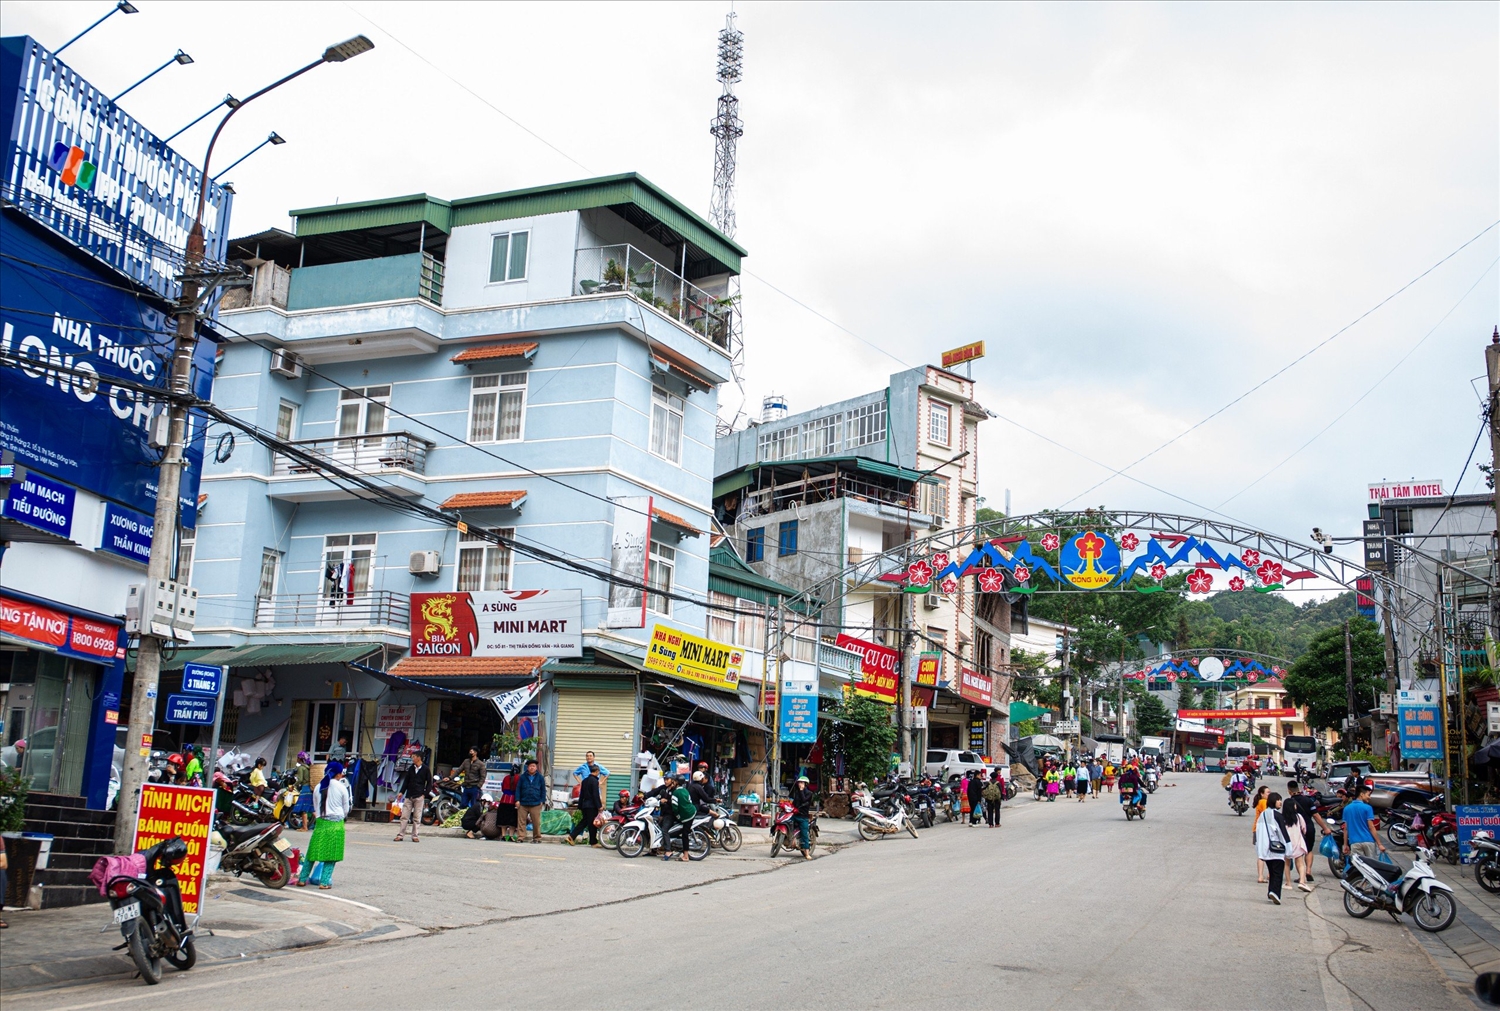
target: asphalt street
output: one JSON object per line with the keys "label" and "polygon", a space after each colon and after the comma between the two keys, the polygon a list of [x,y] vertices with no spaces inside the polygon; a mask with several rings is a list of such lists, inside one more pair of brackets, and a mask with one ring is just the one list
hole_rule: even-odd
{"label": "asphalt street", "polygon": [[1178,774],[1152,798],[1146,821],[1127,823],[1114,800],[1010,804],[998,829],[941,824],[914,841],[907,835],[854,845],[811,861],[771,860],[764,846],[748,845],[735,859],[716,854],[697,865],[622,859],[609,851],[429,838],[416,847],[361,826],[327,900],[369,905],[422,933],[204,965],[150,987],[123,979],[6,996],[6,1010],[80,1008],[347,1008],[503,1006],[653,1008],[711,1005],[733,1008],[884,1007],[1320,1009],[1394,1011],[1475,1007],[1404,928],[1385,917],[1350,919],[1325,872],[1311,897],[1289,888],[1278,908],[1256,883],[1249,819],[1232,815],[1214,776]]}

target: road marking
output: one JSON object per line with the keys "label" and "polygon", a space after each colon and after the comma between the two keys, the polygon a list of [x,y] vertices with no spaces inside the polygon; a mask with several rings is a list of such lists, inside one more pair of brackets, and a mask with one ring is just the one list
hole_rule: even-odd
{"label": "road marking", "polygon": [[306,892],[298,897],[313,897],[326,900],[336,901],[352,905],[384,916],[389,915],[385,911],[374,906],[339,896],[329,895],[320,890]]}
{"label": "road marking", "polygon": [[1334,943],[1322,914],[1317,891],[1307,894],[1304,905],[1308,915],[1310,933],[1316,943],[1318,959],[1317,964],[1319,977],[1328,1011],[1352,1011],[1352,1003],[1347,989],[1333,977],[1327,965],[1327,960],[1340,945]]}

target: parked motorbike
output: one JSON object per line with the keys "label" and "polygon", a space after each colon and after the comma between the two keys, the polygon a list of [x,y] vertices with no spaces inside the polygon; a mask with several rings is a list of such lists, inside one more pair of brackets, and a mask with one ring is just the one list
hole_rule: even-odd
{"label": "parked motorbike", "polygon": [[[790,801],[782,800],[777,804],[777,813],[771,829],[771,856],[775,857],[783,850],[794,853],[800,850],[800,835],[792,820],[795,814],[795,807]],[[809,817],[809,853],[816,849],[818,838],[818,820],[814,815]]]}
{"label": "parked motorbike", "polygon": [[867,804],[857,804],[855,808],[857,815],[856,821],[860,836],[867,841],[878,839],[886,835],[898,833],[904,829],[914,838],[918,838],[917,830],[905,805],[896,805],[891,815],[885,814],[875,807]]}
{"label": "parked motorbike", "polygon": [[1437,879],[1427,862],[1432,855],[1430,849],[1420,848],[1411,868],[1405,871],[1392,864],[1367,860],[1355,853],[1350,858],[1351,873],[1342,880],[1344,909],[1352,917],[1365,918],[1378,909],[1386,911],[1398,921],[1402,913],[1410,914],[1421,929],[1430,932],[1442,931],[1452,924],[1456,916],[1457,904],[1451,887]]}
{"label": "parked motorbike", "polygon": [[922,828],[930,828],[936,823],[938,804],[938,788],[929,784],[921,784],[912,789],[911,795],[913,820]]}
{"label": "parked motorbike", "polygon": [[1492,833],[1484,829],[1473,833],[1470,843],[1476,880],[1486,891],[1493,893],[1500,892],[1500,843],[1497,843]]}
{"label": "parked motorbike", "polygon": [[125,940],[114,950],[128,949],[144,983],[155,985],[162,979],[162,959],[181,971],[191,969],[197,960],[192,930],[186,926],[178,881],[173,868],[187,856],[187,843],[180,837],[173,837],[144,851],[145,878],[122,875],[112,876],[105,885],[114,918]]}
{"label": "parked motorbike", "polygon": [[1138,800],[1137,791],[1125,789],[1120,791],[1120,803],[1128,821],[1138,818],[1143,820],[1145,816],[1145,805],[1144,800]]}
{"label": "parked motorbike", "polygon": [[1419,814],[1414,818],[1411,828],[1414,844],[1419,848],[1425,848],[1444,858],[1451,864],[1457,864],[1459,860],[1459,850],[1456,815],[1440,809],[1425,819]]}
{"label": "parked motorbike", "polygon": [[1393,846],[1403,848],[1413,847],[1416,843],[1416,836],[1420,829],[1420,822],[1443,810],[1445,805],[1441,797],[1436,797],[1416,802],[1409,802],[1395,805],[1381,816],[1381,820],[1385,822],[1385,832],[1388,842]]}
{"label": "parked motorbike", "polygon": [[743,843],[743,835],[732,813],[725,807],[715,804],[709,808],[710,819],[704,829],[709,838],[711,846],[718,846],[728,852],[737,852]]}
{"label": "parked motorbike", "polygon": [[259,823],[247,825],[231,824],[221,817],[215,831],[223,840],[224,850],[219,870],[239,876],[249,871],[268,888],[279,889],[285,886],[295,873],[293,861],[298,853],[282,835],[283,827],[280,823]]}
{"label": "parked motorbike", "polygon": [[[665,839],[658,817],[660,802],[658,798],[648,798],[632,819],[619,829],[616,849],[623,857],[634,858],[645,852],[662,849]],[[681,830],[686,832],[686,850],[690,859],[696,861],[706,857],[710,849],[710,843],[706,832],[699,828],[696,819],[694,825],[686,826]]]}

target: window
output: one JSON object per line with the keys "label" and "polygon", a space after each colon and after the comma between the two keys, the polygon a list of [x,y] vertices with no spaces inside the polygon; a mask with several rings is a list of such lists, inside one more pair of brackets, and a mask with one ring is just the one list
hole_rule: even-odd
{"label": "window", "polygon": [[732,595],[710,590],[707,624],[707,638],[720,643],[734,643],[736,632],[736,599]]}
{"label": "window", "polygon": [[492,241],[492,256],[490,272],[490,283],[496,283],[526,279],[529,239],[529,230],[495,235]]}
{"label": "window", "polygon": [[385,432],[392,387],[386,385],[342,390],[340,396],[337,436],[342,437]]}
{"label": "window", "polygon": [[846,429],[845,442],[848,447],[852,448],[885,441],[886,435],[886,411],[884,401],[851,410],[846,414]]}
{"label": "window", "polygon": [[931,478],[918,485],[918,511],[944,519],[948,517],[949,483],[947,478]]}
{"label": "window", "polygon": [[274,596],[281,555],[280,552],[266,547],[263,551],[258,582],[257,597],[262,600],[266,600]]}
{"label": "window", "polygon": [[904,599],[900,594],[888,594],[875,597],[873,610],[874,626],[872,633],[874,641],[889,647],[900,647],[902,616],[901,612]]}
{"label": "window", "polygon": [[283,400],[279,404],[276,427],[277,437],[283,440],[290,440],[294,438],[296,427],[297,405]]}
{"label": "window", "polygon": [[947,649],[948,630],[929,625],[926,629],[926,636],[929,641],[921,647],[924,649],[941,651]]}
{"label": "window", "polygon": [[747,562],[759,562],[763,560],[764,554],[764,537],[765,531],[763,527],[747,529],[745,537],[745,558]]}
{"label": "window", "polygon": [[192,586],[192,569],[195,550],[196,530],[180,529],[177,558],[176,581],[188,586]]}
{"label": "window", "polygon": [[782,521],[779,526],[778,555],[782,557],[794,555],[798,552],[798,521],[794,520]]}
{"label": "window", "polygon": [[1255,708],[1260,709],[1269,709],[1269,699],[1263,696],[1256,698]]}
{"label": "window", "polygon": [[945,446],[950,445],[950,419],[951,409],[948,405],[932,402],[929,406],[929,428],[928,435],[929,441]]}
{"label": "window", "polygon": [[752,601],[740,599],[737,606],[737,614],[735,644],[758,650],[764,650],[766,646],[766,610],[763,606]]}
{"label": "window", "polygon": [[757,459],[765,462],[835,455],[843,450],[882,442],[886,439],[887,419],[886,405],[881,401],[808,421],[758,433],[757,438]]}
{"label": "window", "polygon": [[647,584],[658,593],[648,594],[647,605],[650,610],[670,617],[671,611],[671,598],[665,595],[672,590],[676,549],[653,539],[650,544],[650,554]]}
{"label": "window", "polygon": [[650,452],[675,464],[680,463],[681,457],[683,422],[685,405],[683,399],[653,386],[651,415]]}
{"label": "window", "polygon": [[1264,740],[1269,740],[1272,735],[1272,724],[1258,724],[1258,735]]}
{"label": "window", "polygon": [[[457,584],[457,591],[488,591],[510,589],[512,563],[510,548],[489,541],[463,540],[459,546]],[[513,536],[514,530],[507,528],[496,531],[507,538]]]}
{"label": "window", "polygon": [[469,414],[469,441],[475,443],[513,441],[523,438],[525,406],[527,387],[527,374],[522,372],[473,376],[471,383],[471,398]]}
{"label": "window", "polygon": [[376,533],[360,534],[330,535],[325,537],[323,594],[326,604],[355,604],[356,598],[370,591]]}
{"label": "window", "polygon": [[359,754],[361,742],[359,736],[361,702],[312,702],[309,708],[309,722],[304,750],[308,751],[314,762],[327,762],[329,750],[342,738],[346,740],[349,753],[355,755]]}

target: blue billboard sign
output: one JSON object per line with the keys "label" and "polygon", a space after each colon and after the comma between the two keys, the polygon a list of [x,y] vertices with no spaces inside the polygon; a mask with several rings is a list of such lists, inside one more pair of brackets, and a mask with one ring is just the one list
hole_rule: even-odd
{"label": "blue billboard sign", "polygon": [[164,722],[197,725],[212,725],[214,721],[217,698],[190,695],[168,695]]}
{"label": "blue billboard sign", "polygon": [[11,484],[8,496],[4,504],[4,513],[8,518],[64,538],[70,538],[76,495],[75,489],[28,472],[23,480]]}
{"label": "blue billboard sign", "polygon": [[817,739],[818,709],[819,697],[815,694],[783,694],[781,698],[780,715],[780,742],[785,743],[815,743]]}
{"label": "blue billboard sign", "polygon": [[[4,200],[90,255],[168,300],[176,300],[186,240],[194,219],[202,176],[198,169],[29,36],[0,39],[0,140],[7,144],[0,167]],[[218,262],[224,259],[232,197],[225,187],[210,182],[206,193],[204,224],[207,257]]]}
{"label": "blue billboard sign", "polygon": [[[0,447],[13,451],[20,465],[149,515],[154,514],[159,453],[148,441],[148,425],[164,407],[163,402],[137,387],[166,387],[175,332],[174,323],[143,294],[134,294],[90,259],[70,249],[27,221],[7,212],[0,233],[0,355],[17,365],[0,367]],[[204,451],[203,419],[193,417],[180,498],[182,525],[195,528],[198,490]],[[204,400],[211,397],[215,343],[199,339],[194,358],[193,393]]]}
{"label": "blue billboard sign", "polygon": [[222,667],[193,663],[184,663],[182,679],[182,691],[192,694],[218,697],[220,693],[223,681],[223,671]]}
{"label": "blue billboard sign", "polygon": [[149,564],[154,524],[153,517],[106,502],[100,549],[143,564]]}
{"label": "blue billboard sign", "polygon": [[1439,759],[1444,757],[1444,731],[1440,707],[1441,703],[1435,691],[1401,690],[1398,694],[1398,722],[1402,759]]}

